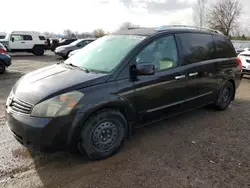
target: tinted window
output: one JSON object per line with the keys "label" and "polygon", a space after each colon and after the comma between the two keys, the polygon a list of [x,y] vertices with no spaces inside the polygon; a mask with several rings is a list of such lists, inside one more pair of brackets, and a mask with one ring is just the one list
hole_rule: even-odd
{"label": "tinted window", "polygon": [[39,39],[42,40],[46,40],[44,36],[39,36]]}
{"label": "tinted window", "polygon": [[216,52],[217,56],[215,57],[220,58],[226,58],[235,57],[236,55],[235,49],[234,48],[231,42],[230,41],[230,40],[223,36],[217,35],[215,35],[213,36],[215,41],[216,47]]}
{"label": "tinted window", "polygon": [[28,35],[23,35],[23,39],[26,40],[32,40],[32,36]]}
{"label": "tinted window", "polygon": [[189,64],[212,59],[214,58],[214,45],[212,36],[208,34],[190,33],[182,33],[184,34],[179,34],[177,35],[179,39],[183,50],[184,60],[185,64]]}
{"label": "tinted window", "polygon": [[175,40],[173,36],[168,36],[160,38],[159,38],[154,41],[151,43],[138,54],[136,58],[137,64],[146,63],[152,63],[155,65],[155,69],[158,70],[164,70],[172,68],[177,66],[178,60],[178,56],[176,44]]}

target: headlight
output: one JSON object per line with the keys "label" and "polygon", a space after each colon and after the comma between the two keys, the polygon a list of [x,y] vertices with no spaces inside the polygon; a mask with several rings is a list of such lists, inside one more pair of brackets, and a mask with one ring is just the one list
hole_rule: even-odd
{"label": "headlight", "polygon": [[52,98],[42,102],[34,106],[34,107],[31,114],[32,116],[41,117],[56,117],[61,116],[68,115],[77,104],[84,95],[83,93],[77,91],[73,91],[73,92],[66,93]]}

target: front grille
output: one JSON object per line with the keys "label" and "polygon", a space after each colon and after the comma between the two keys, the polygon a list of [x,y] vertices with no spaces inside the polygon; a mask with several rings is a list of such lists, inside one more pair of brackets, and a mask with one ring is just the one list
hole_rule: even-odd
{"label": "front grille", "polygon": [[15,112],[26,114],[30,114],[32,109],[33,105],[32,105],[21,100],[14,97],[12,100],[12,102],[10,104],[11,109]]}

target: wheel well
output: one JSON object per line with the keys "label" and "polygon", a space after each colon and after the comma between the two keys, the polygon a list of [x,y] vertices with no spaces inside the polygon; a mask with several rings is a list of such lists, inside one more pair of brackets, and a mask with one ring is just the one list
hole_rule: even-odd
{"label": "wheel well", "polygon": [[234,80],[231,79],[227,81],[230,82],[233,84],[234,90],[235,92],[234,92],[232,100],[236,99],[235,98],[235,96],[236,88]]}

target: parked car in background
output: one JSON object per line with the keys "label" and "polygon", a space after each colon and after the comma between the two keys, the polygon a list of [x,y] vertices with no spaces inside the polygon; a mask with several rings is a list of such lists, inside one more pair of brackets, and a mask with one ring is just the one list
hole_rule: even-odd
{"label": "parked car in background", "polygon": [[16,52],[25,52],[32,53],[37,56],[40,56],[44,54],[45,50],[49,49],[48,48],[47,42],[45,36],[39,32],[29,31],[13,31],[5,37],[6,38],[0,41],[5,47],[6,47],[8,51],[13,53]]}
{"label": "parked car in background", "polygon": [[52,43],[51,47],[51,51],[54,51],[57,47],[70,44],[71,43],[77,40],[76,38],[72,39],[63,39],[57,42]]}
{"label": "parked car in background", "polygon": [[6,35],[6,33],[4,32],[0,32],[0,40],[5,39]]}
{"label": "parked car in background", "polygon": [[67,58],[68,58],[70,52],[75,50],[80,49],[84,47],[95,40],[97,39],[91,38],[87,38],[85,39],[79,39],[73,42],[68,45],[66,45],[60,46],[55,49],[55,54],[60,56],[66,59]]}
{"label": "parked car in background", "polygon": [[242,65],[240,60],[237,56],[232,44],[228,38],[216,31],[188,26],[164,26],[157,28],[143,28],[122,30],[98,39],[85,47],[72,57],[61,63],[49,66],[29,73],[19,79],[12,89],[6,103],[6,121],[14,137],[21,143],[27,147],[32,147],[39,150],[45,150],[68,148],[78,149],[82,154],[94,159],[103,159],[115,153],[121,146],[125,138],[130,135],[134,129],[187,111],[211,104],[218,110],[225,110],[235,98],[236,91],[241,81],[241,75]]}
{"label": "parked car in background", "polygon": [[11,64],[11,57],[7,54],[7,50],[0,42],[0,74],[3,74],[5,71],[7,66],[8,68]]}
{"label": "parked car in background", "polygon": [[242,76],[244,76],[244,74],[249,75],[250,75],[250,51],[245,51],[241,52],[238,56],[241,60],[242,64]]}

